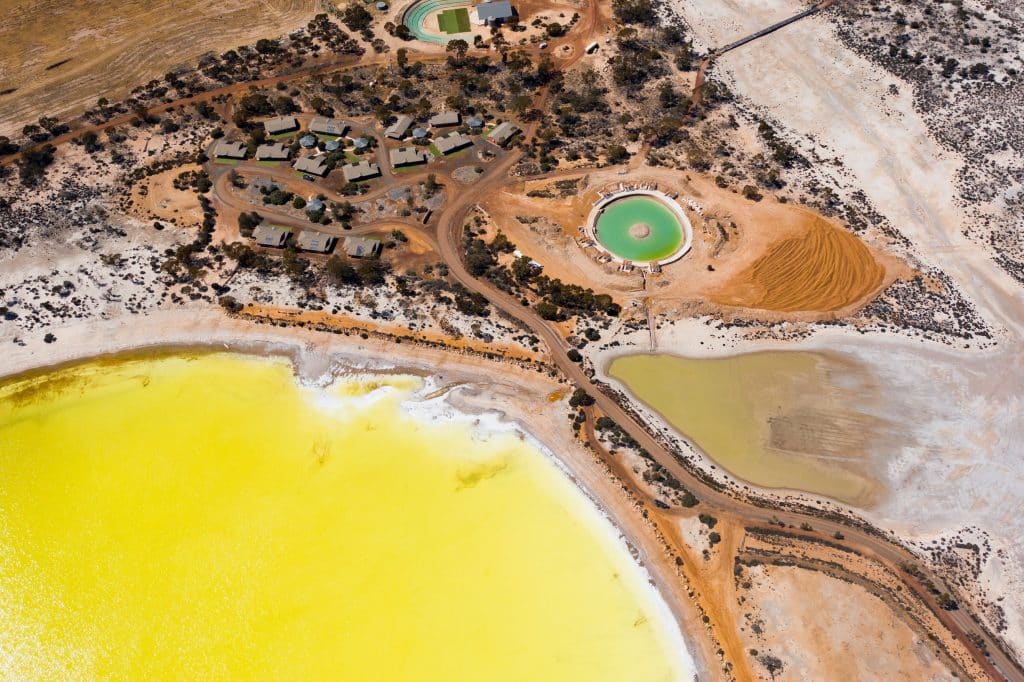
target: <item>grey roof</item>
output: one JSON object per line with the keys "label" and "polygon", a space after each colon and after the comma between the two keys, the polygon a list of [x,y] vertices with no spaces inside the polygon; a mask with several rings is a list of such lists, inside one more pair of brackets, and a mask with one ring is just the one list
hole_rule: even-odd
{"label": "grey roof", "polygon": [[417,139],[422,139],[426,138],[428,134],[428,130],[426,128],[418,127],[413,130],[413,137]]}
{"label": "grey roof", "polygon": [[468,146],[472,144],[472,140],[468,135],[454,131],[446,135],[438,137],[434,141],[435,146],[444,154],[448,154]]}
{"label": "grey roof", "polygon": [[286,160],[290,157],[290,152],[289,148],[280,143],[269,143],[258,146],[255,157],[258,160]]}
{"label": "grey roof", "polygon": [[497,126],[488,136],[488,139],[499,145],[504,145],[521,130],[512,123],[506,121]]}
{"label": "grey roof", "polygon": [[340,149],[342,145],[340,140],[330,140],[325,143],[324,147],[326,151],[331,152],[336,151]]}
{"label": "grey roof", "polygon": [[215,157],[223,158],[244,159],[246,155],[247,147],[242,142],[236,141],[231,142],[225,141],[221,141],[216,146],[214,153]]}
{"label": "grey roof", "polygon": [[315,197],[309,200],[305,207],[305,211],[313,213],[318,212],[324,210],[325,206],[324,202],[320,199]]}
{"label": "grey roof", "polygon": [[507,19],[513,16],[514,11],[509,0],[497,0],[492,2],[485,2],[476,6],[477,15],[479,20],[483,21],[499,19]]}
{"label": "grey roof", "polygon": [[429,124],[433,127],[440,127],[458,125],[461,119],[459,112],[455,111],[444,111],[435,115],[429,119]]}
{"label": "grey roof", "polygon": [[353,142],[353,146],[358,149],[366,149],[369,145],[369,139],[365,137],[358,137]]}
{"label": "grey roof", "polygon": [[428,154],[420,149],[413,147],[402,147],[389,150],[390,163],[395,167],[424,163],[428,161]]}
{"label": "grey roof", "polygon": [[280,116],[263,122],[265,130],[268,135],[274,135],[295,130],[299,127],[297,119],[293,116]]}
{"label": "grey roof", "polygon": [[317,137],[314,135],[303,135],[299,141],[300,145],[306,148],[312,148],[316,146],[318,141]]}
{"label": "grey roof", "polygon": [[294,169],[301,172],[322,176],[327,175],[328,169],[324,156],[308,156],[306,157],[301,157],[294,163]]}
{"label": "grey roof", "polygon": [[323,117],[316,117],[311,120],[308,128],[310,132],[334,136],[339,137],[344,136],[349,127],[348,124],[336,119]]}
{"label": "grey roof", "polygon": [[379,240],[362,237],[346,237],[344,241],[344,249],[346,254],[351,257],[370,257],[375,255],[380,251],[381,243]]}
{"label": "grey roof", "polygon": [[298,235],[296,241],[297,247],[301,250],[322,253],[327,253],[332,250],[337,240],[337,237],[313,230],[301,230]]}
{"label": "grey roof", "polygon": [[409,116],[403,115],[398,117],[395,123],[386,129],[385,136],[395,139],[400,139],[406,135],[414,120]]}
{"label": "grey roof", "polygon": [[467,125],[471,128],[480,128],[484,125],[484,121],[481,117],[477,116],[471,116],[467,121]]}
{"label": "grey roof", "polygon": [[388,5],[386,2],[380,1],[376,3],[376,8],[379,10],[383,10],[381,11],[388,9]]}
{"label": "grey roof", "polygon": [[380,175],[380,169],[378,165],[365,160],[355,163],[346,164],[341,168],[346,181],[351,182],[372,178]]}
{"label": "grey roof", "polygon": [[291,231],[289,228],[274,225],[260,224],[253,231],[253,238],[259,245],[269,247],[275,247],[279,248],[284,246]]}

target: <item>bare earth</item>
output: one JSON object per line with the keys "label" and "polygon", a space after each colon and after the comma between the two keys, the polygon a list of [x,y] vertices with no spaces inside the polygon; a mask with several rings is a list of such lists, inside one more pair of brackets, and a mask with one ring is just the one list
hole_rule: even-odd
{"label": "bare earth", "polygon": [[79,2],[0,0],[0,91],[15,90],[0,97],[0,109],[4,110],[2,134],[10,134],[43,115],[62,116],[93,106],[101,96],[113,101],[125,96],[134,87],[182,66],[193,66],[197,58],[208,51],[220,52],[264,38],[285,34],[307,23],[320,5],[312,0],[227,0],[217,3],[156,1],[106,2],[91,0]]}

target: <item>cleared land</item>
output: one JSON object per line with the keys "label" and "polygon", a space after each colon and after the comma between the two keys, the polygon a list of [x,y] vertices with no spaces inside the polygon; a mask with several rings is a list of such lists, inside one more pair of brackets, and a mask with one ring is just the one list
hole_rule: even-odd
{"label": "cleared land", "polygon": [[320,5],[312,0],[229,0],[220,3],[153,1],[105,2],[86,0],[79,2],[0,0],[0,84],[1,134],[10,134],[43,115],[58,115],[76,112],[93,105],[100,96],[113,100],[127,95],[131,88],[181,66],[193,64],[199,56],[209,51],[222,51],[266,37],[274,37],[294,30],[307,22]]}
{"label": "cleared land", "polygon": [[468,32],[470,29],[470,22],[467,8],[457,8],[445,10],[438,14],[438,24],[441,31],[447,34],[454,34]]}
{"label": "cleared land", "polygon": [[785,312],[840,310],[862,300],[882,285],[885,273],[868,248],[853,234],[836,228],[816,216],[808,215],[805,231],[797,236],[775,243],[748,268],[729,281],[723,290],[713,295],[713,300],[725,305]]}

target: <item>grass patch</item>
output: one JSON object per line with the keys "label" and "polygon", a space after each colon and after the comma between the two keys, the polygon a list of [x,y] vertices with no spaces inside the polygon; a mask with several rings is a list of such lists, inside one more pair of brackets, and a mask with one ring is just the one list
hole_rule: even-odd
{"label": "grass patch", "polygon": [[428,147],[429,151],[433,154],[435,158],[441,158],[443,155],[433,142]]}
{"label": "grass patch", "polygon": [[277,167],[284,163],[283,161],[265,160],[256,161],[256,165],[271,167]]}
{"label": "grass patch", "polygon": [[290,138],[296,136],[300,131],[292,131],[290,132],[285,132],[273,135],[268,136],[268,139],[278,141]]}
{"label": "grass patch", "polygon": [[441,31],[449,35],[468,32],[470,29],[470,20],[467,8],[459,7],[461,8],[447,9],[438,14],[438,24]]}
{"label": "grass patch", "polygon": [[348,151],[345,151],[345,156],[346,160],[352,163],[356,163],[361,162],[362,158]]}
{"label": "grass patch", "polygon": [[214,160],[214,164],[233,166],[238,164],[242,160],[223,158],[218,158]]}

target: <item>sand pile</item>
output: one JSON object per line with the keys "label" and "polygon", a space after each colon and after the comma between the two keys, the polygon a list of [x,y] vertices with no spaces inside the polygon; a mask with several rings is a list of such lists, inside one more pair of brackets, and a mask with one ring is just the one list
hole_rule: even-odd
{"label": "sand pile", "polygon": [[773,243],[762,256],[727,282],[723,288],[710,296],[714,302],[726,305],[783,312],[811,311],[816,312],[836,311],[865,300],[883,284],[884,269],[871,252],[855,235],[835,227],[819,217],[807,216],[805,233]]}

